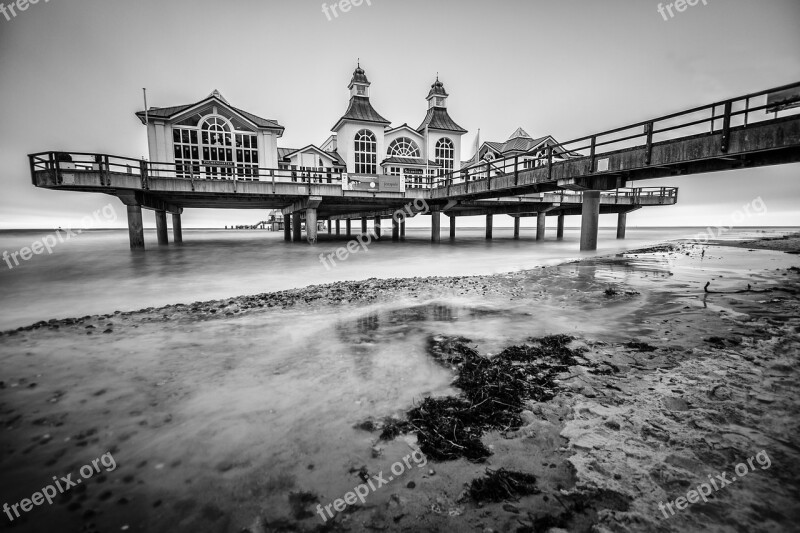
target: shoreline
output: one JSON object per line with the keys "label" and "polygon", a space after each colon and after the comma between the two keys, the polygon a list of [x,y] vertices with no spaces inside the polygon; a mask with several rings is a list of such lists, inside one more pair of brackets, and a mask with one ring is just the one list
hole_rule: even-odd
{"label": "shoreline", "polygon": [[[752,283],[757,292],[729,293],[745,283],[720,274],[727,253],[761,253],[675,242],[640,250],[506,274],[441,278],[406,278],[336,283],[278,292],[40,323],[2,334],[9,374],[41,376],[0,384],[2,414],[16,444],[2,454],[3,469],[15,474],[1,495],[14,502],[13,479],[24,485],[38,461],[50,464],[44,472],[70,471],[60,458],[59,440],[84,426],[73,418],[78,409],[97,432],[81,430],[68,441],[99,457],[110,445],[122,471],[70,510],[68,501],[56,511],[79,522],[108,526],[144,520],[142,531],[304,531],[446,529],[502,531],[522,527],[524,531],[639,531],[734,530],[738,525],[752,531],[788,530],[800,514],[792,496],[800,487],[799,430],[791,425],[800,397],[800,347],[799,270],[794,267],[768,272],[763,265]],[[205,494],[201,480],[224,482],[230,471],[255,491],[275,465],[257,475],[260,457],[232,458],[208,474],[186,469],[184,453],[161,459],[155,467],[196,478],[193,488],[153,478],[152,461],[168,453],[149,449],[148,441],[189,437],[166,430],[189,423],[176,410],[191,389],[183,375],[196,362],[212,367],[230,348],[224,337],[211,346],[198,334],[205,329],[224,336],[250,322],[255,327],[279,317],[289,322],[318,314],[355,316],[398,305],[403,323],[408,310],[463,298],[470,307],[482,301],[502,305],[523,318],[531,303],[562,311],[569,320],[545,323],[545,329],[578,337],[571,346],[585,350],[584,359],[556,377],[558,391],[551,400],[526,402],[520,427],[507,432],[489,431],[481,437],[491,454],[483,464],[463,460],[433,462],[361,506],[321,526],[312,501],[331,502],[359,480],[331,460],[289,480],[270,478],[265,498],[239,500]],[[664,519],[657,505],[674,500],[711,476],[727,471],[763,450],[770,455],[771,469],[754,471],[744,483],[715,492],[714,497]],[[476,503],[463,495],[464,485],[484,475],[487,468],[524,472],[535,477],[537,493],[498,503]],[[354,436],[364,449],[343,450],[345,455],[374,454],[351,465],[374,473],[415,443],[413,434],[382,442],[377,435],[359,429]],[[486,357],[523,343],[531,330],[525,324],[487,339],[478,329],[470,346]],[[141,367],[136,359],[106,357],[152,338],[170,348],[160,356],[172,363]],[[711,263],[697,274],[716,279],[725,294],[703,294],[701,281],[692,277],[692,291],[679,290],[672,274],[682,276],[705,256]],[[320,468],[333,480],[319,488],[312,480]],[[129,502],[124,504],[103,498],[105,487]],[[68,387],[89,380],[85,395]],[[499,311],[491,306],[477,309],[489,318]],[[332,427],[348,426],[344,418],[324,422]],[[577,335],[564,329],[574,321],[581,325]],[[136,382],[152,382],[143,397]],[[185,331],[185,343],[175,343],[174,334]],[[297,507],[286,517],[286,497]],[[378,418],[391,414],[378,409],[368,415]],[[70,377],[76,364],[84,377]],[[122,395],[107,404],[110,393]],[[404,413],[415,401],[398,407]],[[370,336],[362,347],[376,344]]]}
{"label": "shoreline", "polygon": [[431,289],[433,285],[441,284],[447,288],[453,288],[462,282],[476,283],[501,277],[516,276],[522,277],[541,270],[571,264],[580,264],[606,260],[615,257],[648,253],[655,251],[666,251],[673,247],[693,244],[697,246],[723,246],[800,253],[800,233],[793,233],[782,237],[757,239],[753,241],[713,241],[707,244],[693,243],[685,239],[679,239],[636,250],[577,260],[566,260],[560,263],[539,268],[487,275],[415,277],[409,278],[369,278],[364,280],[344,281],[322,284],[316,284],[294,289],[194,302],[190,304],[176,303],[158,307],[149,307],[131,311],[115,311],[111,313],[43,320],[27,325],[0,331],[0,336],[13,335],[19,332],[81,324],[87,321],[105,318],[124,317],[184,312],[204,312],[206,317],[238,314],[243,311],[277,307],[287,308],[297,306],[295,300],[308,304],[311,300],[321,304],[351,303],[355,301],[367,303],[377,300],[378,296],[344,297],[348,294],[353,295],[364,294],[366,290],[403,292],[420,288]]}

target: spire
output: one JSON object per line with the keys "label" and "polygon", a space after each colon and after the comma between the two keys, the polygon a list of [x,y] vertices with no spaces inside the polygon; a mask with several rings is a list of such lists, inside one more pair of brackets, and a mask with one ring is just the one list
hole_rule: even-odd
{"label": "spire", "polygon": [[368,95],[366,88],[371,85],[366,75],[364,70],[360,66],[360,57],[350,83],[347,88],[353,91],[354,87],[360,87],[364,89],[363,91],[357,91],[357,95],[362,96]]}
{"label": "spire", "polygon": [[512,133],[508,140],[512,140],[518,138],[532,139],[532,138],[523,128],[519,127],[514,133]]}

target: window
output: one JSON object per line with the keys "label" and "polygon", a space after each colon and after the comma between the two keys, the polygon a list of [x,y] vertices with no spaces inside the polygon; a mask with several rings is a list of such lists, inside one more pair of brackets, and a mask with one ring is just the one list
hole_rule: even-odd
{"label": "window", "polygon": [[442,167],[438,174],[442,175],[447,174],[453,171],[454,165],[454,156],[455,154],[453,142],[448,138],[442,138],[436,143],[435,150],[435,162]]}
{"label": "window", "polygon": [[375,136],[371,131],[365,129],[358,132],[355,137],[355,148],[354,152],[355,158],[355,174],[377,174],[377,144]]}
{"label": "window", "polygon": [[391,157],[399,157],[420,158],[420,151],[418,146],[412,139],[405,137],[401,137],[394,140],[390,145],[386,154]]}
{"label": "window", "polygon": [[199,153],[198,132],[196,129],[173,127],[173,140],[174,158],[176,165],[176,176],[180,178],[189,178],[193,175],[197,176],[200,172],[200,160]]}
{"label": "window", "polygon": [[194,127],[187,120],[173,127],[173,148],[177,176],[185,178],[193,177],[197,179],[258,179],[259,157],[259,146],[258,135],[254,132],[232,128],[225,118],[213,114],[194,121]]}

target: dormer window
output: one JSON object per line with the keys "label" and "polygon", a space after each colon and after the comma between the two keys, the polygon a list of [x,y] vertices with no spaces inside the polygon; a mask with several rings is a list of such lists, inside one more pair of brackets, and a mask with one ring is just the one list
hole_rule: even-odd
{"label": "dormer window", "polygon": [[358,88],[357,86],[357,95],[362,96],[366,95],[366,91],[364,87],[359,86]]}

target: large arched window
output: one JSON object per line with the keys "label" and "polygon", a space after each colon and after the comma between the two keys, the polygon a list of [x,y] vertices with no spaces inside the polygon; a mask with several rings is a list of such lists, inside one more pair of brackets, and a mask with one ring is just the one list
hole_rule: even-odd
{"label": "large arched window", "polygon": [[231,129],[228,123],[220,117],[211,116],[202,124],[201,133],[202,157],[208,176],[212,178],[220,177],[224,178],[233,177],[233,143]]}
{"label": "large arched window", "polygon": [[371,131],[365,129],[359,131],[355,137],[355,148],[354,152],[355,158],[355,174],[377,174],[377,144],[375,136]]}
{"label": "large arched window", "polygon": [[452,172],[454,167],[454,160],[455,152],[453,142],[448,138],[442,138],[436,143],[435,150],[435,162],[440,165],[441,165],[440,174],[448,174]]}
{"label": "large arched window", "polygon": [[401,137],[394,140],[390,145],[387,152],[388,156],[393,157],[399,157],[420,158],[420,151],[418,146],[412,139],[405,137]]}

